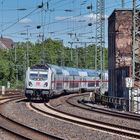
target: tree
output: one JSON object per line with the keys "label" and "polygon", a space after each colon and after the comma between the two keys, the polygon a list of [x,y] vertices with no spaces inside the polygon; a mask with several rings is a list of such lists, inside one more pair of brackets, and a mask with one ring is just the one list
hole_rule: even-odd
{"label": "tree", "polygon": [[[95,50],[96,46],[93,44],[86,47],[80,46],[82,47],[77,48],[73,48],[65,47],[62,41],[54,40],[53,41],[50,37],[42,42],[33,44],[32,42],[20,42],[16,43],[15,47],[7,51],[7,50],[0,49],[0,85],[6,85],[7,81],[11,82],[13,87],[16,85],[16,81],[18,80],[18,83],[21,85],[19,86],[24,85],[25,73],[25,72],[27,68],[27,48],[28,46],[29,62],[29,66],[41,63],[42,59],[46,63],[48,63],[53,64],[61,66],[63,61],[64,66],[70,67],[74,67],[77,66],[76,58],[77,59],[78,58],[78,67],[81,68],[87,68],[94,69],[95,67]],[[104,47],[105,59],[105,67],[107,70],[108,62],[108,49]],[[71,51],[73,55],[71,59]]]}

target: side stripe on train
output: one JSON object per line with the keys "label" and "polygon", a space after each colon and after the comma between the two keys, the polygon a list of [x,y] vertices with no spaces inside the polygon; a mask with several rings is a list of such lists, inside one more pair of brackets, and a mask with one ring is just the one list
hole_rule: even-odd
{"label": "side stripe on train", "polygon": [[[79,83],[83,82],[88,83],[86,82],[90,83],[94,82],[95,84],[96,82],[99,83],[101,81],[99,80],[95,81],[97,80],[86,80],[82,81],[78,80],[55,80],[50,82],[55,83],[60,83],[67,82],[67,83],[69,82],[72,83],[70,82]],[[108,80],[104,80],[101,82],[106,82],[104,83],[108,82]]]}

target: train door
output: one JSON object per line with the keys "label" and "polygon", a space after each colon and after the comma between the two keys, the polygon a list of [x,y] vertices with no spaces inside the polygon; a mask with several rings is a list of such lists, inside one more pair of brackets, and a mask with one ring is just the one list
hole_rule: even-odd
{"label": "train door", "polygon": [[69,91],[72,91],[73,93],[74,82],[74,78],[72,77],[75,77],[70,75],[69,78]]}
{"label": "train door", "polygon": [[64,84],[64,90],[68,90],[69,86],[69,80],[68,76],[64,76],[63,82]]}
{"label": "train door", "polygon": [[86,88],[86,77],[82,77],[81,88]]}
{"label": "train door", "polygon": [[55,84],[56,90],[61,91],[63,90],[63,75],[59,74],[57,74],[55,78]]}
{"label": "train door", "polygon": [[76,91],[74,92],[79,91],[79,89],[80,77],[78,76],[73,76],[73,91]]}
{"label": "train door", "polygon": [[54,83],[55,79],[55,74],[53,73],[51,73],[49,78],[50,88],[51,89],[55,89],[55,81]]}
{"label": "train door", "polygon": [[89,78],[88,76],[88,89],[91,90],[95,89],[96,85],[96,83],[94,77],[90,76]]}

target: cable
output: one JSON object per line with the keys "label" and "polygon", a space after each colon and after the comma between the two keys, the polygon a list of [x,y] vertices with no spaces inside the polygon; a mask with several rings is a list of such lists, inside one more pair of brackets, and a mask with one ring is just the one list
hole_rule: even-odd
{"label": "cable", "polygon": [[10,25],[1,31],[3,32],[7,30],[18,23],[19,21],[27,17],[37,10],[39,8],[37,8],[35,9],[25,16],[21,18],[14,23]]}
{"label": "cable", "polygon": [[[54,8],[54,12],[55,12],[60,9],[56,9],[61,6],[65,6],[66,2],[68,4],[73,1],[68,2],[65,0],[59,0],[54,2],[56,3],[53,3],[53,0],[49,0],[46,2],[50,2],[49,5],[49,6],[53,4]],[[66,21],[69,22],[69,20],[72,20],[74,18],[82,16],[80,15],[85,15],[85,13],[83,13],[83,14],[70,17],[65,17],[67,18],[58,21],[54,21],[47,23],[41,26],[43,27],[52,25]],[[10,25],[1,31],[5,31],[17,24],[19,21],[20,20],[21,20],[28,16],[32,14],[32,15],[37,14],[38,14],[38,12],[34,13],[37,9],[34,11],[33,11],[27,15],[23,17],[17,21]],[[107,10],[115,6],[118,6],[118,4],[114,4],[113,6],[109,6],[105,8]],[[16,33],[12,33],[10,34],[14,34],[24,31],[25,31],[27,30],[22,30],[22,31],[14,32]],[[33,30],[37,28],[35,27],[31,27],[33,28],[29,28],[29,30]],[[77,26],[77,22],[76,24],[77,20],[75,23],[75,25],[74,30]],[[81,10],[80,8],[80,11],[83,10],[84,10],[85,7],[84,6]],[[61,32],[65,31],[65,29],[62,29]],[[132,2],[130,1],[128,2],[124,2],[127,3]],[[79,11],[79,8],[77,8],[78,9]],[[50,11],[49,14],[51,13]],[[58,31],[53,31],[56,32]],[[74,8],[73,10],[75,10]],[[74,12],[73,14],[75,14]],[[68,29],[69,31],[69,28]]]}
{"label": "cable", "polygon": [[39,7],[39,6],[43,6],[44,5],[40,5],[36,8],[30,12],[30,13],[19,19],[15,22],[7,27],[1,30],[3,32],[7,30],[18,23],[19,21],[27,17],[33,13],[40,8],[42,7]]}
{"label": "cable", "polygon": [[[86,15],[87,14],[89,13],[87,12],[85,13],[84,13],[81,15],[77,15],[72,17],[68,17],[64,19],[58,20],[60,21],[55,21],[48,23],[47,23],[44,25],[42,26],[47,26],[53,24],[59,23],[67,20],[71,20],[71,19],[75,18]],[[27,30],[23,30],[16,32],[10,34],[15,34],[26,31]],[[35,27],[33,27],[28,30],[33,30],[37,28]]]}

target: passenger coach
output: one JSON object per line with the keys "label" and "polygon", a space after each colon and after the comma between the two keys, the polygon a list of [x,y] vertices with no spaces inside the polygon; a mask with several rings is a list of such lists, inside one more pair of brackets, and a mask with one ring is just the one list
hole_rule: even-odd
{"label": "passenger coach", "polygon": [[79,92],[80,91],[82,92],[87,91],[91,91],[95,89],[95,88],[99,88],[100,80],[99,75],[101,74],[97,71],[88,69],[84,69],[65,67],[61,67],[54,65],[48,64],[46,65],[36,65],[28,68],[27,73],[26,71],[25,89],[25,93],[26,97],[30,99],[33,98],[46,99],[52,96],[57,95],[63,93]]}

